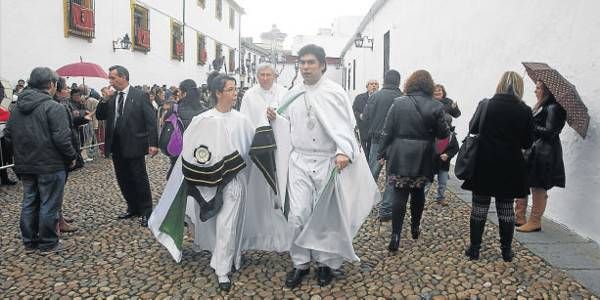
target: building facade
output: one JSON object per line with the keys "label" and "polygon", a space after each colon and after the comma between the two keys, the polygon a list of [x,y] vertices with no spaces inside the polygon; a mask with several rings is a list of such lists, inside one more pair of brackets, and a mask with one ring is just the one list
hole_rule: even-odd
{"label": "building facade", "polygon": [[592,117],[586,139],[581,138],[567,124],[561,135],[566,171],[567,185],[565,189],[555,188],[550,191],[546,215],[585,236],[600,242],[600,219],[596,216],[600,210],[600,173],[596,170],[600,163],[600,156],[596,153],[600,146],[600,123],[596,116],[600,115],[600,102],[595,100],[600,92],[600,53],[597,48],[600,43],[600,19],[595,16],[600,9],[600,1],[581,1],[539,0],[527,1],[511,0],[478,2],[469,0],[444,1],[437,0],[410,1],[406,0],[376,0],[356,31],[368,45],[371,38],[373,48],[357,48],[350,38],[341,53],[346,74],[346,89],[352,97],[363,92],[365,82],[371,78],[381,80],[386,69],[397,69],[401,74],[403,80],[415,70],[424,69],[430,71],[435,81],[445,85],[449,97],[457,101],[464,115],[452,123],[456,125],[459,139],[465,138],[468,123],[479,101],[494,94],[496,84],[504,71],[513,70],[523,74],[526,83],[524,100],[531,106],[535,105],[534,84],[526,75],[522,62],[544,62],[555,68],[576,86]]}
{"label": "building facade", "polygon": [[[132,85],[159,84],[175,85],[187,78],[194,79],[199,85],[205,82],[208,73],[217,67],[220,71],[236,75],[240,73],[240,37],[241,15],[245,12],[234,0],[190,0],[172,1],[150,0],[67,0],[55,1],[30,0],[26,1],[0,1],[0,76],[15,81],[20,78],[26,79],[35,66],[46,66],[56,69],[64,65],[82,60],[96,63],[106,69],[112,65],[119,64],[129,68]],[[107,80],[86,78],[86,83],[98,88],[107,84]],[[113,49],[119,48],[126,33],[132,43],[131,50]],[[69,81],[79,81],[79,78],[70,78]]]}

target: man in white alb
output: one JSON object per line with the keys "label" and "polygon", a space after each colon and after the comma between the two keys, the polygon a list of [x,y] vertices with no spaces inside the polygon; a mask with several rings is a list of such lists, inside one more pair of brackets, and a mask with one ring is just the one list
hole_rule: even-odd
{"label": "man in white alb", "polygon": [[[289,160],[288,183],[289,207],[288,222],[293,229],[293,241],[289,251],[294,268],[286,277],[286,287],[295,288],[309,272],[310,262],[315,262],[317,267],[317,278],[319,285],[324,286],[330,284],[333,278],[332,269],[338,269],[344,261],[358,261],[352,245],[352,240],[379,196],[376,185],[370,174],[366,160],[354,132],[355,122],[350,100],[342,87],[324,76],[327,67],[325,52],[320,46],[308,45],[298,51],[299,66],[304,82],[290,92],[289,96],[277,111],[289,120],[292,149]],[[276,112],[270,108],[267,113],[270,120],[276,117]]]}

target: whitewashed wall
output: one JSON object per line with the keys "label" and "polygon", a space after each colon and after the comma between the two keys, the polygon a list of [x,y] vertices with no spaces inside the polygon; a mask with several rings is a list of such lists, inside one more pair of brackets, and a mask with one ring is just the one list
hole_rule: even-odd
{"label": "whitewashed wall", "polygon": [[545,62],[558,70],[576,86],[592,117],[587,138],[583,140],[567,125],[561,135],[566,169],[567,189],[551,189],[546,215],[564,224],[575,231],[596,241],[600,241],[600,219],[597,215],[600,211],[600,156],[597,151],[600,147],[600,102],[596,100],[600,94],[600,19],[596,16],[600,8],[600,2],[591,0],[572,1],[552,0],[501,0],[487,1],[465,0],[446,1],[442,0],[391,0],[386,3],[364,30],[363,34],[375,38],[375,50],[351,48],[344,57],[345,66],[357,59],[357,89],[348,91],[352,97],[363,91],[364,82],[371,78],[383,80],[383,36],[386,31],[391,31],[391,68],[400,71],[403,82],[409,74],[418,69],[425,69],[431,72],[435,81],[446,85],[448,96],[458,102],[464,116],[455,121],[460,138],[464,137],[468,122],[479,100],[493,95],[497,82],[504,71],[513,70],[525,76],[526,83],[525,100],[530,106],[535,103],[534,86],[521,65],[523,61]]}
{"label": "whitewashed wall", "polygon": [[[96,62],[106,69],[113,64],[121,64],[129,69],[132,84],[177,84],[184,79],[192,78],[199,84],[205,82],[210,63],[215,57],[215,39],[223,45],[223,53],[228,58],[230,48],[236,48],[236,66],[238,65],[240,16],[237,12],[235,29],[229,29],[229,1],[223,1],[223,12],[221,22],[215,18],[215,1],[207,1],[204,9],[199,7],[196,0],[186,0],[185,61],[171,60],[170,49],[170,19],[174,18],[181,23],[183,15],[183,1],[146,0],[136,2],[150,9],[151,51],[146,54],[144,52],[120,50],[113,52],[112,41],[126,33],[132,38],[130,1],[122,0],[97,0],[95,5],[96,17],[96,36],[91,42],[74,36],[64,37],[63,1],[31,0],[18,1],[0,1],[0,76],[15,82],[18,78],[27,78],[31,70],[37,66],[45,66],[57,68],[69,63],[78,62],[81,55],[85,61]],[[196,30],[206,35],[208,60],[205,66],[197,65],[197,47]],[[99,87],[107,84],[107,80],[93,79],[86,79],[92,86]]]}

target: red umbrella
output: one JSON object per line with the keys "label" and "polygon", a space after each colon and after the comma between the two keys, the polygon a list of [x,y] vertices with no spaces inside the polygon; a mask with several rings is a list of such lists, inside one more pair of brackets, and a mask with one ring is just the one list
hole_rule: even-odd
{"label": "red umbrella", "polygon": [[90,77],[108,78],[107,73],[98,65],[93,63],[87,62],[80,62],[66,65],[56,70],[57,74],[61,76],[69,77],[73,76]]}
{"label": "red umbrella", "polygon": [[585,138],[588,129],[590,118],[587,108],[578,93],[575,87],[556,70],[544,63],[539,63],[523,62],[526,71],[533,81],[542,81],[554,96],[556,100],[567,112],[567,123],[580,135]]}

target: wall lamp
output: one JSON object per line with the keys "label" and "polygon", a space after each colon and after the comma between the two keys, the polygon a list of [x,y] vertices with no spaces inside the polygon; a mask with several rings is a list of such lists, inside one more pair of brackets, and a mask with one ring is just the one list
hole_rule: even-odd
{"label": "wall lamp", "polygon": [[357,33],[354,39],[354,43],[356,48],[370,48],[373,52],[373,43],[374,45],[373,39],[368,37],[369,36],[363,36],[359,33]]}
{"label": "wall lamp", "polygon": [[121,38],[117,38],[119,39],[112,41],[113,47],[113,52],[116,52],[117,49],[121,49],[128,50],[131,48],[131,41],[127,33]]}

